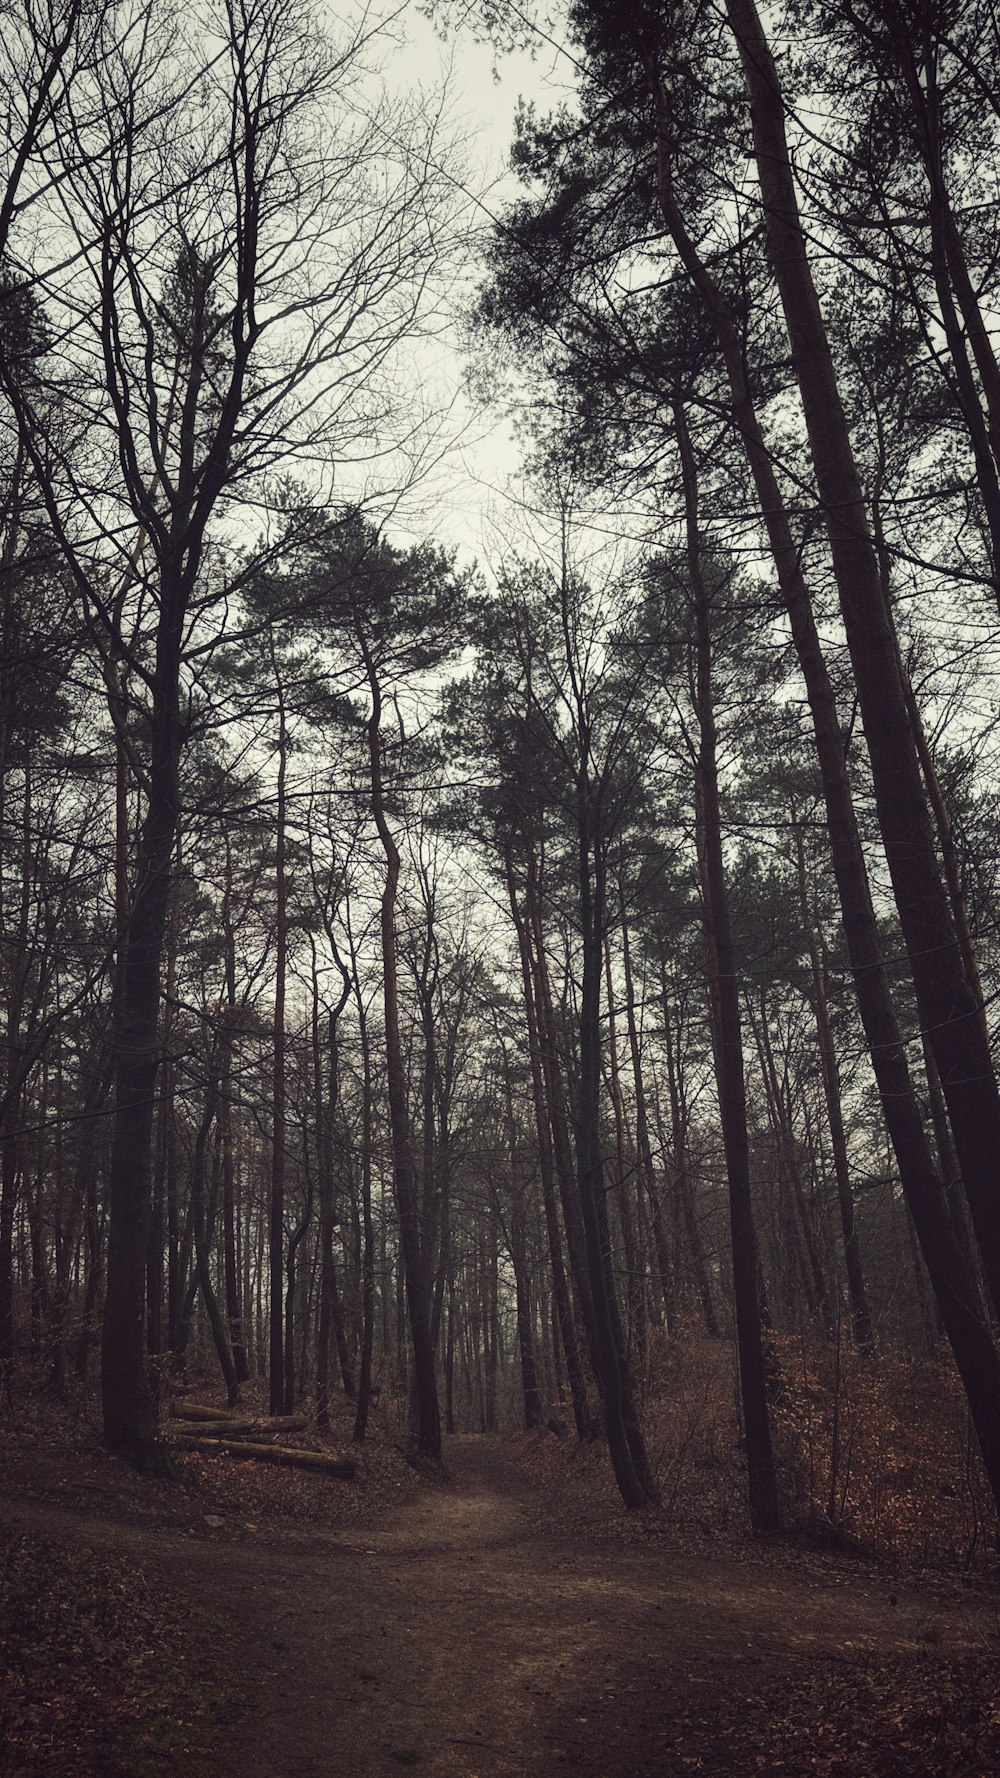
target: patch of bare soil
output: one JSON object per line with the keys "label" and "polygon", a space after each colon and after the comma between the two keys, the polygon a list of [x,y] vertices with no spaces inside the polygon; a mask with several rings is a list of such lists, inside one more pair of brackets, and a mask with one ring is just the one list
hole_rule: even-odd
{"label": "patch of bare soil", "polygon": [[[994,1687],[998,1613],[986,1595],[939,1587],[934,1593],[814,1559],[803,1574],[789,1561],[746,1563],[724,1548],[673,1549],[660,1536],[646,1548],[545,1518],[539,1495],[511,1470],[511,1450],[490,1439],[456,1438],[447,1445],[448,1480],[416,1487],[402,1503],[332,1525],[267,1523],[251,1533],[237,1514],[208,1529],[107,1518],[66,1505],[7,1498],[0,1512],[9,1527],[134,1568],[190,1614],[189,1661],[217,1656],[222,1625],[230,1626],[227,1667],[248,1672],[252,1683],[238,1718],[216,1724],[213,1769],[218,1778],[360,1778],[413,1766],[433,1778],[506,1778],[563,1771],[612,1778],[671,1778],[684,1772],[822,1774],[842,1778],[984,1778],[1000,1769],[1000,1715]],[[84,1747],[62,1768],[67,1778],[96,1778],[130,1769],[91,1763]],[[170,1753],[157,1769],[187,1773]]]}

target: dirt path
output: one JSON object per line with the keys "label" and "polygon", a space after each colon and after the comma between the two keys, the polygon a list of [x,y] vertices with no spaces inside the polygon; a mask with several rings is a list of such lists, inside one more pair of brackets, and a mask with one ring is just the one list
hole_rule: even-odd
{"label": "dirt path", "polygon": [[703,1764],[682,1754],[682,1723],[774,1674],[825,1661],[855,1660],[865,1650],[957,1654],[985,1648],[996,1629],[995,1611],[836,1575],[802,1580],[791,1572],[674,1556],[661,1548],[643,1552],[551,1534],[531,1500],[511,1494],[486,1440],[450,1440],[447,1459],[452,1480],[370,1527],[334,1532],[302,1530],[274,1544],[239,1541],[223,1528],[210,1541],[5,1501],[3,1517],[136,1556],[189,1595],[245,1626],[246,1640],[270,1642],[271,1678],[227,1753],[234,1778],[375,1778],[411,1765],[430,1778],[503,1778],[568,1771],[603,1778],[660,1778]]}

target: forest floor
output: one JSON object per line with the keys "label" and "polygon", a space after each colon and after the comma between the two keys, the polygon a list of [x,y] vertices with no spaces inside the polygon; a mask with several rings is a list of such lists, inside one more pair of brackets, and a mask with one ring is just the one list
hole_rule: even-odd
{"label": "forest floor", "polygon": [[[432,1778],[499,1778],[566,1773],[618,1778],[783,1774],[790,1778],[993,1778],[1000,1769],[1000,1608],[992,1591],[947,1577],[907,1579],[832,1555],[653,1528],[613,1523],[602,1506],[573,1513],[567,1476],[550,1488],[526,1462],[527,1441],[461,1437],[446,1441],[446,1479],[424,1479],[384,1454],[373,1490],[312,1478],[308,1507],[248,1511],[246,1493],[213,1492],[206,1465],[180,1489],[138,1480],[95,1450],[65,1454],[25,1437],[0,1459],[0,1701],[0,1775],[21,1778],[372,1778],[412,1766]],[[548,1440],[561,1465],[569,1442]]]}

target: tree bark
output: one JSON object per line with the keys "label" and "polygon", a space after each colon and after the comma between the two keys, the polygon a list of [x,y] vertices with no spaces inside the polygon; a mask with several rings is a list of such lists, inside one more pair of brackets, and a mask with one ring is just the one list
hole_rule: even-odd
{"label": "tree bark", "polygon": [[214,1057],[210,1064],[212,1075],[201,1121],[197,1134],[192,1162],[191,1189],[191,1207],[196,1263],[196,1274],[227,1392],[227,1402],[230,1409],[236,1407],[239,1396],[239,1384],[229,1343],[225,1320],[219,1305],[211,1275],[210,1254],[211,1235],[214,1228],[217,1185],[214,1192],[211,1217],[206,1213],[205,1194],[208,1140],[218,1103],[218,1087],[215,1071],[216,1065]]}
{"label": "tree bark", "polygon": [[170,896],[172,859],[179,814],[178,769],[182,735],[178,696],[183,600],[180,586],[165,574],[161,579],[152,711],[147,803],[137,851],[134,891],[124,937],[114,1123],[109,1174],[109,1221],[105,1305],[102,1338],[102,1397],[104,1438],[109,1447],[151,1474],[170,1475],[173,1467],[159,1434],[157,1410],[144,1363],[145,1276],[151,1205],[151,1150],[160,1050],[160,973]]}
{"label": "tree bark", "polygon": [[401,864],[400,856],[387,819],[383,787],[381,748],[382,694],[375,663],[359,621],[356,632],[368,679],[371,709],[367,725],[371,807],[386,862],[385,884],[380,907],[387,1088],[389,1101],[394,1183],[400,1232],[414,1370],[417,1416],[417,1454],[437,1463],[441,1456],[441,1429],[431,1334],[426,1265],[421,1243],[421,1218],[414,1169],[404,1061],[399,1029],[396,924],[396,903]]}
{"label": "tree bark", "polygon": [[529,847],[526,880],[526,921],[529,939],[540,1057],[551,1139],[551,1149],[565,1231],[570,1274],[578,1303],[591,1366],[596,1377],[599,1365],[597,1323],[589,1274],[582,1212],[574,1180],[565,1092],[545,948],[536,861]]}
{"label": "tree bark", "polygon": [[830,1135],[851,1311],[854,1343],[861,1347],[869,1345],[872,1333],[857,1230],[842,1106],[840,1074],[829,1014],[825,972],[808,893],[802,828],[797,828],[795,838],[800,907],[809,955],[812,987],[810,997],[816,1027],[827,1119]]}
{"label": "tree bark", "polygon": [[236,1013],[236,945],[231,913],[232,885],[232,855],[230,835],[227,830],[225,837],[225,876],[222,917],[225,964],[226,1000],[222,1020],[220,1064],[220,1095],[218,1118],[223,1174],[223,1229],[226,1314],[236,1379],[241,1384],[249,1379],[246,1336],[238,1260],[236,1176],[233,1137],[233,1061]]}
{"label": "tree bark", "polygon": [[582,732],[576,800],[578,902],[582,942],[582,976],[579,1021],[580,1058],[576,1116],[577,1181],[585,1234],[589,1283],[593,1299],[597,1340],[598,1374],[604,1410],[605,1431],[616,1481],[626,1507],[632,1510],[654,1505],[658,1494],[646,1450],[626,1354],[614,1276],[605,1171],[600,1132],[601,1068],[601,986],[605,919],[604,842],[594,807],[594,790],[588,779],[589,738]]}
{"label": "tree bark", "polygon": [[287,780],[288,739],[284,698],[277,675],[273,634],[270,638],[271,659],[278,688],[279,710],[278,760],[275,847],[275,970],[273,1047],[271,1086],[271,1158],[269,1212],[269,1410],[273,1415],[285,1411],[284,1308],[285,1262],[284,1200],[285,1194],[286,1106],[285,1097],[286,1046],[285,1011],[288,940],[286,856]]}
{"label": "tree bark", "polygon": [[795,1132],[791,1124],[786,1085],[779,1077],[769,1030],[766,992],[761,990],[759,1025],[755,1023],[752,1010],[748,1008],[751,1026],[754,1030],[769,1117],[782,1171],[790,1194],[790,1217],[796,1232],[795,1239],[802,1247],[810,1310],[818,1313],[828,1335],[833,1333],[833,1317],[828,1286],[816,1238],[814,1223],[805,1198]]}
{"label": "tree bark", "polygon": [[899,664],[895,632],[883,589],[831,351],[809,263],[786,138],[782,95],[776,68],[753,0],[727,0],[727,12],[743,64],[771,262],[786,322],[870,758],[879,823],[923,1026],[927,1029],[948,1108],[964,1184],[994,1306],[1000,1306],[1000,1195],[996,1188],[996,1157],[1000,1150],[1000,1097],[977,999],[965,976],[958,937],[939,867]]}
{"label": "tree bark", "polygon": [[583,1443],[592,1438],[594,1431],[563,1257],[562,1238],[558,1217],[552,1141],[545,1095],[532,965],[531,943],[526,921],[518,904],[511,846],[504,849],[505,876],[509,903],[518,943],[543,1203],[554,1299],[578,1437]]}
{"label": "tree bark", "polygon": [[995,1500],[1000,1504],[1000,1364],[990,1329],[980,1310],[978,1289],[957,1243],[912,1085],[879,946],[878,931],[846,767],[839,716],[794,538],[748,384],[742,344],[727,303],[699,256],[676,204],[670,171],[667,99],[655,68],[649,68],[657,120],[657,171],[661,210],[679,256],[712,321],[730,385],[733,415],[751,470],[809,700],[843,922],[862,1022],[903,1187],[970,1405]]}
{"label": "tree bark", "polygon": [[676,1287],[658,1188],[649,1130],[649,1120],[636,1013],[635,990],[631,958],[631,942],[623,898],[621,925],[626,1017],[635,1104],[636,1143],[641,1177],[650,1206],[654,1241],[663,1299],[665,1325],[668,1333],[673,1333],[676,1323]]}
{"label": "tree bark", "polygon": [[715,1053],[729,1198],[735,1313],[745,1437],[751,1526],[756,1535],[775,1532],[781,1521],[769,1423],[748,1146],[743,1050],[738,981],[732,940],[724,860],[718,778],[709,590],[703,572],[698,517],[696,470],[683,409],[676,403],[674,412],[684,488],[688,577],[694,608],[695,646],[695,697],[699,742],[696,770],[697,805],[704,898],[706,947],[716,1030]]}
{"label": "tree bark", "polygon": [[180,1434],[173,1441],[177,1449],[199,1452],[207,1456],[218,1456],[230,1459],[249,1459],[273,1465],[300,1468],[343,1480],[352,1480],[356,1474],[357,1466],[353,1459],[332,1457],[322,1453],[291,1448],[279,1445],[266,1445],[236,1440],[217,1439],[189,1434]]}
{"label": "tree bark", "polygon": [[363,1442],[366,1433],[372,1395],[372,1371],[375,1311],[375,1240],[372,1209],[373,1090],[370,1046],[360,987],[355,973],[354,986],[358,1008],[363,1071],[361,1186],[362,1233],[363,1237],[361,1287],[362,1299],[362,1324],[357,1406],[353,1435],[355,1442]]}
{"label": "tree bark", "polygon": [[[674,1187],[690,1255],[704,1323],[710,1338],[717,1339],[720,1331],[690,1174],[688,1147],[689,1112],[682,1052],[682,1029],[679,1018],[675,1031],[672,1019],[666,967],[662,962],[660,980],[667,1082],[670,1110],[670,1144],[674,1174]],[[661,1134],[662,1146],[666,1149],[666,1138]]]}
{"label": "tree bark", "polygon": [[615,1130],[614,1199],[617,1209],[625,1261],[628,1320],[625,1332],[625,1351],[629,1361],[643,1366],[646,1358],[648,1313],[645,1264],[640,1262],[640,1247],[636,1239],[630,1185],[638,1170],[632,1165],[626,1129],[625,1107],[618,1060],[616,1016],[610,934],[605,933],[604,943],[607,1019],[608,1084]]}

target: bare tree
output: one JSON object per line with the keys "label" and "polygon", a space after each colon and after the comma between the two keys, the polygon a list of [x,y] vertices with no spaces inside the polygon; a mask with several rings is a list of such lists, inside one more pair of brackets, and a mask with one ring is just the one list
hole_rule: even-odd
{"label": "bare tree", "polygon": [[0,113],[2,117],[0,175],[0,260],[6,257],[11,233],[33,201],[49,188],[54,173],[50,157],[55,144],[55,131],[72,79],[94,72],[93,56],[101,10],[84,8],[81,0],[15,0],[3,8],[0,38]]}
{"label": "bare tree", "polygon": [[167,5],[110,7],[94,25],[91,65],[60,93],[61,124],[49,178],[47,160],[36,167],[32,238],[11,236],[60,345],[60,384],[27,389],[2,373],[26,450],[45,490],[49,520],[68,561],[104,671],[111,712],[141,793],[141,823],[122,959],[103,1361],[104,1426],[107,1442],[146,1468],[165,1466],[143,1360],[142,1308],[159,1038],[160,969],[180,797],[180,760],[198,702],[199,680],[238,587],[222,541],[262,503],[281,496],[275,481],[293,459],[326,463],[337,474],[349,460],[389,453],[414,427],[402,414],[392,355],[428,309],[452,200],[434,174],[437,117],[406,117],[371,97],[365,37],[333,47],[290,0],[225,0],[193,10],[182,22]]}

